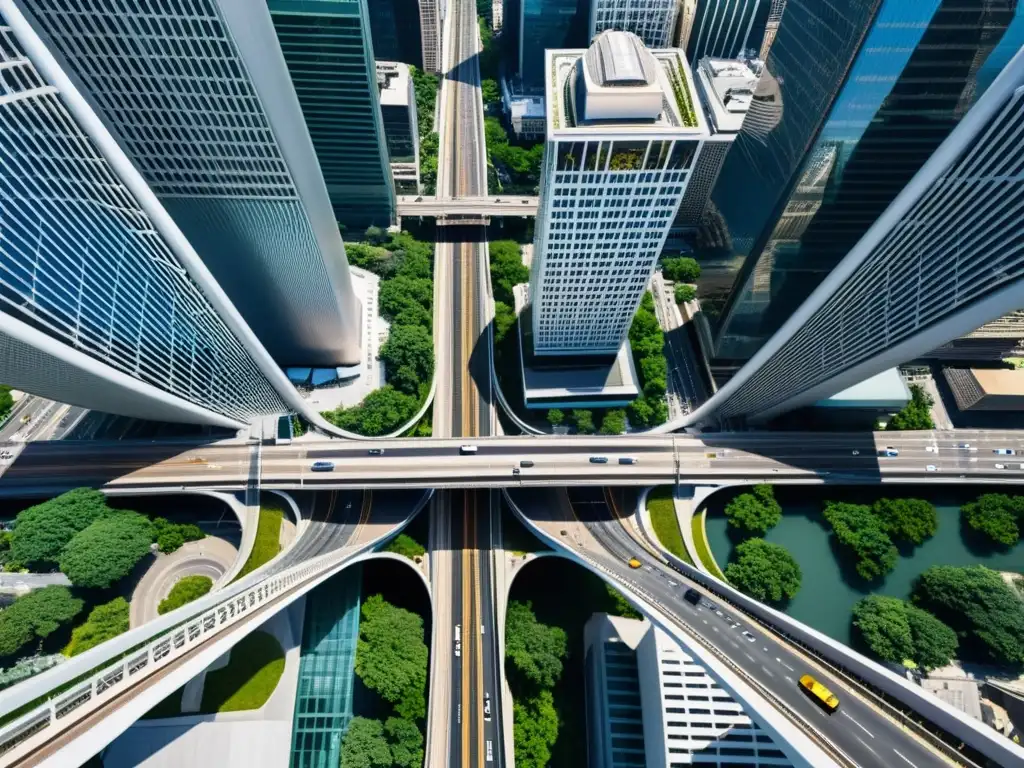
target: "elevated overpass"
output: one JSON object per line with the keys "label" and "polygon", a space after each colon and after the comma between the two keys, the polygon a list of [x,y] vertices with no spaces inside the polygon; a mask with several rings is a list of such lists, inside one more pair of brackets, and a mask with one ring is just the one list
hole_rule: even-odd
{"label": "elevated overpass", "polygon": [[398,217],[427,217],[436,218],[439,224],[446,223],[456,224],[477,223],[484,223],[492,217],[532,217],[537,215],[539,198],[534,196],[504,195],[485,197],[461,197],[455,198],[420,196],[399,196],[397,202],[397,213]]}

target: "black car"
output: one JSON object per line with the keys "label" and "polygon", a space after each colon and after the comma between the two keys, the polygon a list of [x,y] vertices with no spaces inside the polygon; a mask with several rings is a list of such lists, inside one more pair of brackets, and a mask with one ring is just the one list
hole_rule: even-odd
{"label": "black car", "polygon": [[483,711],[485,721],[490,722],[492,718],[491,709],[491,701],[489,693],[485,692],[484,696]]}
{"label": "black car", "polygon": [[597,456],[593,456],[589,458],[590,463],[599,464],[604,464],[608,463],[607,457]]}
{"label": "black car", "polygon": [[534,467],[534,461],[530,460],[520,460],[520,467],[525,468],[530,468]]}
{"label": "black car", "polygon": [[696,590],[692,588],[688,588],[684,593],[683,598],[690,603],[695,606],[698,605],[701,599],[700,593]]}
{"label": "black car", "polygon": [[316,461],[311,466],[311,471],[318,472],[326,472],[333,471],[335,467],[334,463],[330,461]]}
{"label": "black car", "polygon": [[369,455],[384,455],[384,448],[371,448],[367,451]]}

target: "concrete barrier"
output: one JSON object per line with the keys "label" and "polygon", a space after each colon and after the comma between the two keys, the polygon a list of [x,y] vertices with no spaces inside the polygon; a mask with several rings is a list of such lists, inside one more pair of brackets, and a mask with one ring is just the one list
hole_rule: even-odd
{"label": "concrete barrier", "polygon": [[[857,678],[900,703],[941,728],[1004,768],[1024,765],[1024,749],[982,723],[949,706],[933,695],[845,645],[802,623],[753,599],[724,582],[691,566],[664,549],[649,526],[649,522],[638,508],[637,516],[645,536],[656,545],[667,562],[684,575],[779,633],[806,647],[847,676]],[[931,741],[933,745],[953,756],[958,756],[957,752],[943,742]],[[641,505],[647,500],[645,492],[640,498]]]}

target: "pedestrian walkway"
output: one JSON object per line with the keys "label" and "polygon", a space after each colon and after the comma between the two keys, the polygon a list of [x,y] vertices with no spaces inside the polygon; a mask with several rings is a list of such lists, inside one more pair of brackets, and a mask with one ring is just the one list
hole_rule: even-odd
{"label": "pedestrian walkway", "polygon": [[353,714],[354,668],[359,626],[361,568],[353,567],[330,579],[311,592],[307,598],[293,726],[291,768],[333,768],[339,765],[341,742]]}

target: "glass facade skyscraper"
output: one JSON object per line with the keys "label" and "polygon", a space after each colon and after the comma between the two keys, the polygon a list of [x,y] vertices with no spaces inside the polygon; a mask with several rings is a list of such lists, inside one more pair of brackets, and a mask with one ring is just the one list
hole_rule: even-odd
{"label": "glass facade skyscraper", "polygon": [[418,0],[370,0],[368,7],[373,52],[376,60],[401,62],[423,68],[423,50],[420,19],[420,5]]}
{"label": "glass facade skyscraper", "polygon": [[371,225],[389,227],[394,217],[395,200],[380,110],[375,65],[366,0],[267,0],[277,35],[315,150],[337,220],[350,232],[359,233]]}
{"label": "glass facade skyscraper", "polygon": [[750,113],[717,182],[699,255],[708,276],[701,288],[702,301],[716,328],[713,370],[726,375],[752,356],[856,244],[965,115],[979,94],[979,78],[991,53],[1003,43],[1016,11],[1017,0],[864,0],[844,3],[841,13],[811,0],[789,0]]}
{"label": "glass facade skyscraper", "polygon": [[688,60],[695,63],[706,56],[718,58],[737,58],[743,50],[753,49],[756,56],[763,42],[772,4],[771,0],[702,0],[697,3],[694,18],[686,45],[686,53]]}
{"label": "glass facade skyscraper", "polygon": [[525,91],[538,92],[543,91],[545,80],[545,49],[583,48],[589,45],[586,36],[588,31],[591,0],[519,0],[521,14],[518,29],[520,33],[519,44],[519,71]]}
{"label": "glass facade skyscraper", "polygon": [[244,0],[164,0],[159,3],[115,3],[105,0],[11,0],[41,32],[54,53],[188,239],[268,351],[281,366],[335,367],[360,361],[361,311],[352,289],[343,245],[314,149],[265,4]]}

